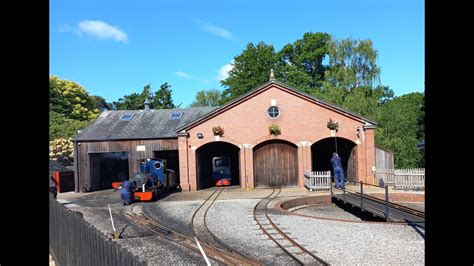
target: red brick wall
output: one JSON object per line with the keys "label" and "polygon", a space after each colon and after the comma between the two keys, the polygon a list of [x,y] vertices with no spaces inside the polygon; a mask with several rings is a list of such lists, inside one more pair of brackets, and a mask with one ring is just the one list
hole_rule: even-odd
{"label": "red brick wall", "polygon": [[[340,123],[337,137],[342,137],[354,142],[358,140],[356,128],[365,125],[361,121],[309,101],[273,83],[255,95],[224,112],[190,129],[186,144],[181,138],[179,142],[181,179],[183,190],[187,187],[194,191],[196,187],[196,167],[195,150],[206,143],[216,141],[211,128],[218,125],[224,128],[225,132],[220,141],[228,142],[235,145],[241,149],[241,188],[254,188],[253,171],[253,147],[260,143],[274,138],[286,140],[298,146],[298,169],[299,185],[303,188],[304,170],[311,170],[311,145],[319,140],[330,137],[330,131],[327,127],[327,122],[330,118]],[[358,169],[358,178],[370,183],[374,180],[371,169],[374,164],[375,154],[373,128],[365,131],[365,141],[361,137],[358,147],[357,161]],[[276,105],[280,110],[280,116],[276,119],[268,118],[267,111],[271,104],[272,99],[276,99]],[[282,134],[277,137],[269,135],[268,127],[274,123],[280,126]],[[196,133],[203,133],[204,139],[198,139]],[[189,181],[185,177],[184,171],[189,171]],[[184,157],[187,149],[187,164]],[[247,177],[249,184],[244,183]]]}
{"label": "red brick wall", "polygon": [[[406,193],[399,193],[389,192],[389,201],[394,202],[405,202],[424,203],[425,201],[425,196],[424,194]],[[385,200],[385,193],[369,193],[371,196]]]}

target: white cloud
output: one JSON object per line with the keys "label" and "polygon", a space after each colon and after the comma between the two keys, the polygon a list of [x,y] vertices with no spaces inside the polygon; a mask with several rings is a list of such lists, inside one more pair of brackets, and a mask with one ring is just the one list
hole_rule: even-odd
{"label": "white cloud", "polygon": [[[111,39],[115,41],[122,42],[128,42],[127,34],[116,26],[113,26],[99,20],[94,21],[90,20],[85,20],[78,23],[78,33],[80,34],[84,33],[95,37],[100,40]],[[69,31],[71,29],[65,28]]]}
{"label": "white cloud", "polygon": [[186,73],[182,71],[179,71],[175,72],[175,75],[181,78],[187,79],[191,78],[189,77],[191,76]]}
{"label": "white cloud", "polygon": [[233,69],[233,60],[231,63],[223,65],[218,71],[218,75],[217,79],[219,80],[223,80],[227,78],[229,75],[229,71]]}
{"label": "white cloud", "polygon": [[205,31],[209,32],[217,36],[227,39],[231,40],[235,40],[235,38],[232,33],[228,30],[224,28],[219,27],[212,24],[212,23],[199,20],[196,20],[196,23],[199,24],[200,28]]}

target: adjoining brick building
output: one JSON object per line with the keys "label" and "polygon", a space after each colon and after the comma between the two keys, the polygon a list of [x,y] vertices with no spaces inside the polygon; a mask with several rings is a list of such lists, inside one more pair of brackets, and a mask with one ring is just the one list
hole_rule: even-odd
{"label": "adjoining brick building", "polygon": [[[99,186],[103,178],[99,172],[107,172],[106,167],[98,167],[105,159],[116,168],[114,174],[126,172],[125,178],[129,178],[138,170],[136,160],[154,157],[167,159],[169,166],[178,173],[181,187],[185,191],[193,191],[212,186],[212,158],[223,156],[230,157],[232,184],[239,185],[242,189],[260,187],[304,187],[304,171],[317,171],[330,170],[330,160],[332,152],[337,151],[342,159],[345,171],[351,180],[374,183],[375,151],[374,134],[376,123],[359,115],[322,101],[288,86],[278,81],[273,79],[226,104],[217,108],[196,108],[165,110],[106,111],[90,126],[77,135],[75,139],[75,150],[76,192],[83,187],[88,187],[94,190],[107,188],[108,184]],[[335,136],[327,127],[329,119],[338,122],[339,127]],[[271,135],[268,128],[274,123],[281,129],[281,135]],[[224,128],[224,133],[221,137],[214,136],[212,128],[217,126]],[[123,120],[123,116],[131,117],[130,121]],[[119,158],[111,163],[110,158]]]}

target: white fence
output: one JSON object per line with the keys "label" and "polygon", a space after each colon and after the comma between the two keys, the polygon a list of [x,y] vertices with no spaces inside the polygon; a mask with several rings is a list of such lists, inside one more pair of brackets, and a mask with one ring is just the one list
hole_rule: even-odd
{"label": "white fence", "polygon": [[424,189],[425,185],[425,169],[396,169],[395,172],[394,188],[397,189]]}
{"label": "white fence", "polygon": [[377,186],[378,185],[392,185],[394,184],[395,174],[395,169],[376,169],[375,173]]}
{"label": "white fence", "polygon": [[413,169],[376,169],[375,175],[377,184],[381,185],[382,183],[388,185],[393,185],[395,189],[424,189],[425,185],[425,168],[415,168]]}
{"label": "white fence", "polygon": [[304,183],[307,188],[311,191],[318,190],[330,190],[331,186],[331,172],[329,171],[305,171],[304,176],[305,176]]}

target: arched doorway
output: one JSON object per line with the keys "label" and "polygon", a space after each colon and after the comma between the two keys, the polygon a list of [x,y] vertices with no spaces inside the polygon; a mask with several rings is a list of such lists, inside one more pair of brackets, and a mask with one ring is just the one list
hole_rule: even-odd
{"label": "arched doorway", "polygon": [[280,140],[269,140],[258,145],[253,149],[254,167],[255,187],[298,187],[298,169],[297,146],[286,141]]}
{"label": "arched doorway", "polygon": [[230,169],[231,185],[240,185],[239,158],[240,148],[230,143],[218,141],[220,142],[211,142],[199,147],[196,151],[196,157],[197,189],[199,190],[215,186],[215,182],[213,178],[213,162],[216,163],[216,159],[227,159],[223,162],[230,162],[230,164],[226,166]]}
{"label": "arched doorway", "polygon": [[312,171],[331,171],[332,175],[335,175],[332,172],[332,166],[330,160],[332,157],[332,153],[336,151],[336,140],[337,142],[337,152],[341,160],[342,166],[344,170],[344,175],[348,181],[356,181],[357,166],[356,153],[357,145],[353,142],[347,139],[340,137],[335,138],[333,137],[328,138],[322,139],[316,142],[311,146],[312,164]]}

